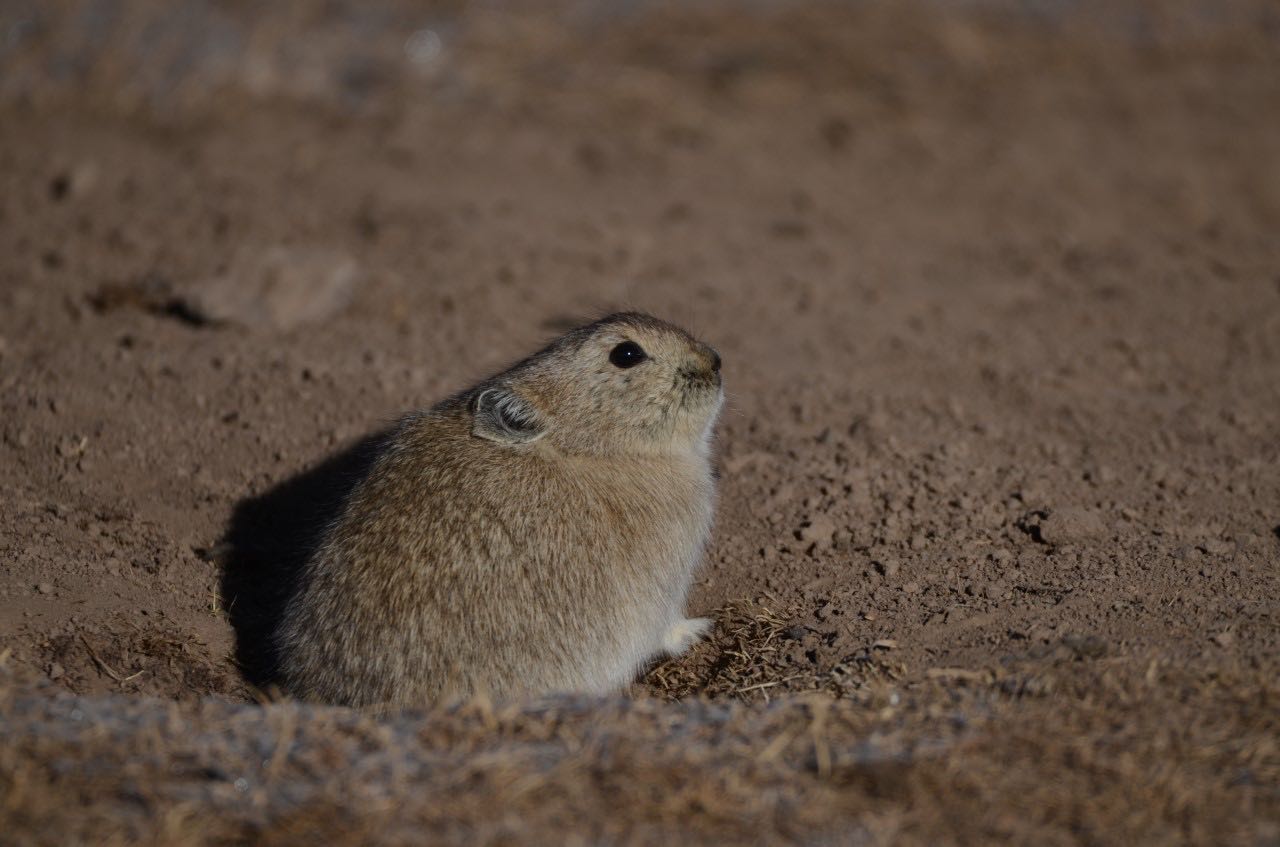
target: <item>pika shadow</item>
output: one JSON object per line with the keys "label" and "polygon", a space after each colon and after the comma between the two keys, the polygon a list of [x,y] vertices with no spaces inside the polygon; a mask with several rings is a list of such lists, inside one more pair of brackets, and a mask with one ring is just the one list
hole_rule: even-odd
{"label": "pika shadow", "polygon": [[222,569],[220,599],[236,635],[235,658],[247,682],[263,692],[279,685],[279,662],[274,640],[285,609],[297,589],[302,569],[320,544],[326,528],[336,517],[350,491],[366,472],[392,433],[390,427],[365,436],[317,465],[282,482],[263,494],[238,502],[220,546]]}

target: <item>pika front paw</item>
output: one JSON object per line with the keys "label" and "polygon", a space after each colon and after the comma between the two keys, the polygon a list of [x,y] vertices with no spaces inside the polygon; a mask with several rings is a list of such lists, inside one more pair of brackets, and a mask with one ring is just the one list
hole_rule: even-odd
{"label": "pika front paw", "polygon": [[674,657],[682,654],[691,646],[702,638],[709,631],[713,624],[710,618],[682,619],[669,627],[664,635],[662,645],[665,652],[669,655]]}

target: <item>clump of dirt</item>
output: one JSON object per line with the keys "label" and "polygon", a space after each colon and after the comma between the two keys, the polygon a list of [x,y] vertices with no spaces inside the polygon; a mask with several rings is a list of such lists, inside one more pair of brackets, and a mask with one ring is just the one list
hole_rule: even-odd
{"label": "clump of dirt", "polygon": [[[742,841],[1267,843],[1280,837],[1275,718],[1280,584],[1280,120],[1274,11],[1269,4],[1121,3],[575,4],[500,14],[468,3],[307,4],[93,3],[18,4],[0,29],[0,383],[0,826],[28,843],[406,840],[564,842]],[[721,492],[715,535],[688,610],[718,622],[706,644],[648,670],[623,700],[455,706],[417,715],[366,715],[275,701],[271,634],[299,563],[388,422],[499,369],[576,320],[622,307],[648,310],[687,327],[722,352],[728,397],[716,440]]]}

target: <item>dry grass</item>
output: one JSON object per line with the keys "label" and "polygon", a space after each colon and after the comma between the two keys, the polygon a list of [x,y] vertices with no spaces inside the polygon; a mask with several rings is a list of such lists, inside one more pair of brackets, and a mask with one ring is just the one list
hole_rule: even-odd
{"label": "dry grass", "polygon": [[752,600],[735,600],[711,613],[717,624],[707,640],[685,656],[661,662],[647,672],[636,692],[671,701],[692,697],[729,698],[746,703],[768,703],[781,694],[821,691],[836,697],[852,697],[863,701],[883,691],[884,685],[900,677],[903,670],[883,656],[868,652],[851,655],[827,669],[808,663],[795,663],[786,642],[800,640],[804,631],[793,624],[798,615],[776,612],[777,601],[767,597]]}
{"label": "dry grass", "polygon": [[1275,663],[1199,671],[1161,662],[1112,664],[1071,659],[1036,667],[1035,687],[1017,672],[963,679],[941,674],[893,684],[889,671],[870,664],[856,665],[841,698],[829,695],[835,674],[806,677],[801,684],[819,689],[762,703],[763,694],[793,684],[774,657],[786,620],[758,604],[735,604],[720,612],[721,634],[687,665],[672,662],[654,669],[648,684],[668,698],[705,678],[719,700],[565,699],[506,705],[475,701],[425,713],[380,716],[286,702],[258,706],[209,701],[185,704],[139,698],[77,698],[10,683],[0,690],[0,816],[13,843],[392,843],[660,843],[981,843],[997,837],[1041,843],[1112,842],[1263,843],[1280,835],[1280,714]]}

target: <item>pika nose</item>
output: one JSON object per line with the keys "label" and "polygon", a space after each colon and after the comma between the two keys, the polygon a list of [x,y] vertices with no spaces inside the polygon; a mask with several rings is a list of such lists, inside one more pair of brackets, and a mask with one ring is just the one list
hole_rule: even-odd
{"label": "pika nose", "polygon": [[711,361],[711,367],[714,372],[719,372],[721,368],[721,357],[717,351],[712,348],[708,348],[708,352],[710,353]]}

